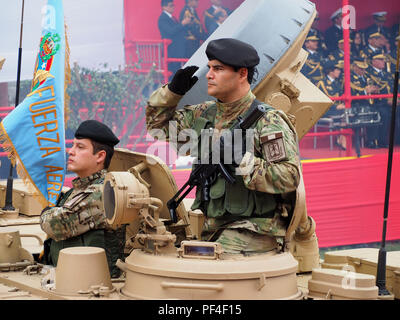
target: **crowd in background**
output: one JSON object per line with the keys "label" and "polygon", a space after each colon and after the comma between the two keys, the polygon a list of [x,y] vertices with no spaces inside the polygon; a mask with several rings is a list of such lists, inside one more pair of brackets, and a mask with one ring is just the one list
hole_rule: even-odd
{"label": "crowd in background", "polygon": [[[351,92],[352,96],[383,94],[393,93],[394,74],[396,61],[396,49],[399,38],[399,23],[389,27],[385,25],[387,12],[381,11],[372,14],[373,23],[365,29],[350,29],[350,55],[351,71],[350,78]],[[322,33],[317,27],[319,19],[318,14],[305,40],[304,48],[309,54],[307,60],[302,69],[302,73],[328,96],[339,97],[344,93],[344,46],[342,25],[342,13],[340,8],[331,15],[332,26]],[[378,99],[369,99],[353,100],[351,106],[351,114],[356,115],[361,113],[366,114],[379,114],[380,121],[366,127],[366,146],[372,148],[388,147],[391,110],[392,99]],[[345,106],[343,101],[336,101],[323,117],[337,118],[345,113]],[[340,136],[336,142],[340,148],[345,149],[345,140]],[[400,139],[396,139],[396,144],[400,144]],[[400,122],[397,118],[397,127]]]}
{"label": "crowd in background", "polygon": [[[168,47],[168,57],[173,58],[184,58],[189,59],[200,46],[202,42],[210,36],[225,20],[232,11],[227,8],[222,6],[221,0],[211,0],[211,6],[204,11],[204,21],[201,21],[196,10],[198,6],[199,0],[185,0],[185,5],[179,13],[179,20],[174,17],[175,5],[173,0],[161,0],[162,12],[158,19],[158,27],[162,39],[171,39],[172,43]],[[179,62],[169,63],[168,68],[172,75],[182,66]]]}
{"label": "crowd in background", "polygon": [[[385,26],[387,12],[373,12],[372,17],[373,23],[365,29],[350,29],[351,67],[351,94],[355,96],[379,94],[389,94],[393,92],[393,78],[396,60],[396,48],[399,37],[399,25]],[[171,39],[172,43],[168,47],[168,57],[189,59],[199,47],[225,20],[232,11],[222,5],[222,0],[210,0],[212,5],[203,12],[204,20],[201,21],[196,10],[198,6],[199,0],[186,0],[177,20],[173,15],[175,9],[174,0],[161,0],[162,12],[158,19],[158,28],[162,38]],[[332,25],[324,33],[318,29],[319,16],[316,17],[304,44],[304,48],[309,54],[301,72],[328,96],[335,97],[341,96],[344,91],[344,46],[342,25],[342,12],[339,8],[331,16]],[[375,114],[379,113],[380,121],[366,128],[366,146],[372,148],[388,147],[391,107],[391,101],[387,99],[363,99],[352,101],[352,113],[356,114],[361,112]],[[323,117],[333,117],[341,115],[345,112],[344,102],[336,100],[334,104]],[[181,62],[172,62],[167,65],[171,76],[181,67]],[[340,148],[346,149],[344,137],[339,137],[336,143]],[[400,118],[396,123],[400,128]],[[400,138],[395,143],[400,145]]]}

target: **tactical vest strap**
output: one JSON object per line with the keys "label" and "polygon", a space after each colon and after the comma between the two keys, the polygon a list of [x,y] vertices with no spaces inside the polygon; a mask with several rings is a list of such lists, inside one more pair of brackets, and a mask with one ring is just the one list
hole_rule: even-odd
{"label": "tactical vest strap", "polygon": [[[201,202],[201,190],[197,189],[195,201],[192,206],[192,210],[196,209],[200,209],[210,217],[217,218],[229,214],[239,216],[248,217],[253,216],[264,217],[273,215],[275,209],[277,204],[275,200],[274,195],[250,190],[245,186],[242,177],[238,177],[233,185],[227,183],[222,176],[218,176],[216,180],[210,188],[210,201],[206,203]],[[214,125],[218,105],[214,104],[202,112],[200,118],[205,120],[200,120],[203,125],[196,124],[192,127],[197,131],[200,127],[205,128],[205,121],[210,122]],[[267,111],[274,110],[274,108],[255,99],[248,110],[240,117],[244,119],[259,105],[263,105]],[[236,120],[231,127],[232,128],[237,124]],[[253,128],[256,124],[255,122],[251,127]]]}

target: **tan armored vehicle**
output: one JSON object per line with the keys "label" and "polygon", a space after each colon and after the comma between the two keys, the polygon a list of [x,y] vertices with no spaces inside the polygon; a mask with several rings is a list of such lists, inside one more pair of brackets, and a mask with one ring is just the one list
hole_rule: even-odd
{"label": "tan armored vehicle", "polygon": [[[120,279],[110,279],[104,249],[89,247],[68,248],[61,250],[57,268],[40,265],[35,259],[42,249],[42,242],[46,236],[40,229],[38,222],[41,209],[24,185],[14,181],[14,204],[19,212],[3,212],[0,219],[0,297],[6,299],[172,299],[199,300],[336,299],[378,299],[378,289],[375,283],[377,249],[367,249],[327,252],[321,265],[314,220],[307,214],[303,178],[296,192],[296,204],[286,233],[284,249],[251,256],[228,255],[218,243],[201,241],[200,236],[204,220],[203,212],[190,210],[191,199],[186,199],[176,207],[177,222],[173,222],[166,203],[176,194],[178,189],[170,169],[158,157],[117,148],[104,183],[103,200],[108,223],[114,228],[127,223],[126,261],[119,260],[117,266],[125,272]],[[267,2],[285,10],[291,5],[299,7],[299,15],[292,9],[286,23],[294,23],[300,30],[291,37],[279,33],[277,37],[286,49],[278,53],[268,52],[256,46],[262,53],[265,69],[261,70],[262,78],[253,89],[257,98],[296,117],[296,129],[300,140],[333,103],[299,72],[307,57],[302,45],[316,13],[314,5],[307,1],[293,1]],[[388,298],[400,298],[400,252],[389,252],[387,262],[387,287],[393,295]],[[266,8],[266,1],[246,1],[226,20],[227,24],[236,23],[239,16],[256,12],[262,15],[266,9],[276,12],[277,8]],[[225,30],[217,30],[210,39],[231,35]],[[0,205],[4,205],[5,181],[0,191]],[[186,99],[193,99],[202,91],[195,89]],[[200,57],[201,47],[192,58]]]}

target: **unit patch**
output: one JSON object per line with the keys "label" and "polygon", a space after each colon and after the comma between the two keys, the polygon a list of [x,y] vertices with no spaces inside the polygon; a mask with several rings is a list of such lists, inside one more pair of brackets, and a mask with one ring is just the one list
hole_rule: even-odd
{"label": "unit patch", "polygon": [[281,132],[274,132],[276,133],[271,133],[265,136],[260,137],[260,142],[264,149],[264,153],[265,153],[268,161],[271,162],[277,162],[288,159],[287,158],[287,156],[284,142],[283,133]]}

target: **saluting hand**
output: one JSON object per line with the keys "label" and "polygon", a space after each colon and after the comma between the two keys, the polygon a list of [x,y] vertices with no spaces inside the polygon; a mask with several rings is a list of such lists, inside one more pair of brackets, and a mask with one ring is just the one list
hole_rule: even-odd
{"label": "saluting hand", "polygon": [[198,77],[192,75],[200,68],[197,66],[189,66],[185,68],[178,70],[171,81],[168,85],[169,90],[177,94],[182,95],[189,91],[198,80]]}

